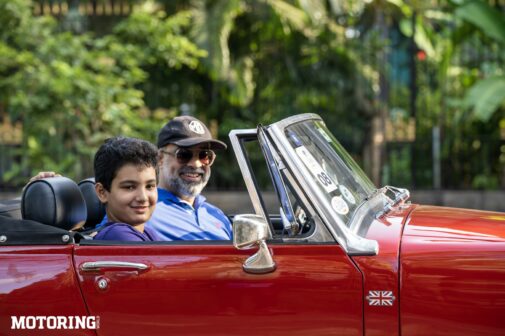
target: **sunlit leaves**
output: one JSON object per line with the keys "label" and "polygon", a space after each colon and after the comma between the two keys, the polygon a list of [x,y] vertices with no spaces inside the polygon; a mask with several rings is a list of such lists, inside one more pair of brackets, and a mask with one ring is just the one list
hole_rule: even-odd
{"label": "sunlit leaves", "polygon": [[483,121],[488,121],[492,115],[505,101],[505,76],[494,76],[478,81],[475,85],[471,87],[467,94],[465,101],[468,106],[472,107],[476,117]]}
{"label": "sunlit leaves", "polygon": [[229,80],[231,68],[230,52],[228,42],[231,31],[234,26],[234,20],[243,10],[243,3],[239,0],[226,1],[220,0],[219,1],[205,2],[206,1],[195,2],[193,13],[194,24],[192,29],[192,33],[198,46],[207,51],[207,57],[202,61],[213,80]]}
{"label": "sunlit leaves", "polygon": [[475,0],[471,1],[468,1],[456,9],[455,14],[465,20],[472,23],[483,31],[487,35],[493,38],[498,42],[505,43],[505,15],[493,8],[483,1]]}
{"label": "sunlit leaves", "polygon": [[310,18],[307,13],[303,10],[293,5],[286,1],[282,0],[265,0],[274,10],[281,19],[284,24],[284,28],[286,33],[288,33],[290,28],[294,28],[296,30],[301,32],[305,32],[309,28]]}
{"label": "sunlit leaves", "polygon": [[146,64],[152,64],[163,63],[169,68],[179,68],[183,66],[194,68],[198,65],[198,59],[207,55],[205,51],[200,49],[186,37],[184,35],[180,35],[181,31],[188,27],[190,23],[191,14],[188,12],[180,12],[171,17],[167,17],[166,13],[160,11],[153,13],[142,11],[138,11],[122,22],[116,27],[115,32],[123,42],[133,44],[138,47],[134,56],[138,58],[141,63]]}
{"label": "sunlit leaves", "polygon": [[[504,105],[505,101],[505,76],[501,75],[495,75],[481,80],[474,84],[467,93],[465,99],[465,104],[473,108],[474,116],[483,121],[488,121],[494,112]],[[483,34],[500,43],[502,49],[505,45],[505,15],[504,15],[484,2],[474,0],[462,3],[456,10],[455,14],[459,17],[471,23],[480,29]],[[502,53],[501,58],[505,57]]]}
{"label": "sunlit leaves", "polygon": [[144,68],[152,63],[165,64],[166,68],[195,67],[198,63],[198,58],[204,55],[189,39],[181,34],[190,21],[188,13],[181,13],[174,17],[168,17],[160,11],[154,16],[144,12],[135,13],[119,27],[116,35],[108,35],[98,38],[90,34],[76,35],[70,32],[61,32],[51,17],[32,17],[28,0],[0,1],[0,24],[10,30],[0,30],[0,95],[0,99],[13,120],[23,122],[24,147],[20,151],[24,161],[13,165],[12,171],[4,173],[2,179],[17,179],[22,183],[27,178],[19,173],[31,174],[40,170],[54,170],[74,178],[79,178],[91,172],[92,156],[98,145],[107,137],[121,134],[153,139],[161,121],[145,107],[144,94],[138,86],[149,77]]}
{"label": "sunlit leaves", "polygon": [[247,57],[242,59],[235,63],[231,72],[231,83],[233,83],[230,87],[230,102],[235,105],[240,106],[246,106],[251,103],[253,97],[256,84],[253,77],[253,70],[254,64],[252,58]]}

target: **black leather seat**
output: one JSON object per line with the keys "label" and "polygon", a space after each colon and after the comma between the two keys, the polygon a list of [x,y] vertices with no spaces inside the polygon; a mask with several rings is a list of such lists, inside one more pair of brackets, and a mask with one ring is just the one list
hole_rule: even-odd
{"label": "black leather seat", "polygon": [[95,190],[95,178],[88,178],[78,183],[78,185],[84,198],[87,208],[87,219],[84,228],[87,229],[93,228],[102,221],[104,217],[106,212],[105,207],[100,201],[97,196]]}
{"label": "black leather seat", "polygon": [[66,230],[76,230],[82,227],[86,221],[87,214],[86,205],[83,197],[79,188],[75,182],[65,177],[52,177],[31,182],[24,189],[21,200],[21,212],[23,219],[31,220]]}

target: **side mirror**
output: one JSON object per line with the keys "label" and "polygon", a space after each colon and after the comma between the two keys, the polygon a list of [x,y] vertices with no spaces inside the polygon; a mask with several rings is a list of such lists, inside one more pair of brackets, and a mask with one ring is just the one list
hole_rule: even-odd
{"label": "side mirror", "polygon": [[262,216],[250,214],[236,215],[233,221],[234,245],[236,248],[241,250],[250,249],[258,246],[259,248],[258,252],[244,261],[243,268],[245,272],[256,274],[262,274],[271,272],[275,270],[276,266],[265,240],[269,237],[269,229],[268,224]]}

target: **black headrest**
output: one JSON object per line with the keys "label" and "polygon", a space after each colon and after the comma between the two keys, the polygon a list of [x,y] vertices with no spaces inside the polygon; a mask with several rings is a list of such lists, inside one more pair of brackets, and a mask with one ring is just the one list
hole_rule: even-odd
{"label": "black headrest", "polygon": [[106,213],[105,207],[103,203],[101,203],[95,191],[95,178],[88,178],[78,183],[78,185],[84,198],[87,208],[87,220],[85,224],[85,228],[92,228],[102,221]]}
{"label": "black headrest", "polygon": [[74,230],[83,226],[86,220],[86,206],[82,195],[79,188],[75,182],[65,177],[52,177],[34,181],[28,184],[24,189],[21,201],[21,211],[23,219],[33,220],[45,224],[67,230]]}

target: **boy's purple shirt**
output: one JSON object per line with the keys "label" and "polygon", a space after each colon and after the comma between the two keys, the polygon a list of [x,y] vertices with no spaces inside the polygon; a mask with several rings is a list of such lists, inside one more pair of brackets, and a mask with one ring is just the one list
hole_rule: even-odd
{"label": "boy's purple shirt", "polygon": [[148,227],[144,225],[144,233],[140,232],[130,225],[129,224],[121,223],[110,222],[106,224],[104,229],[100,230],[93,240],[103,240],[126,241],[158,241],[160,240],[155,231]]}

